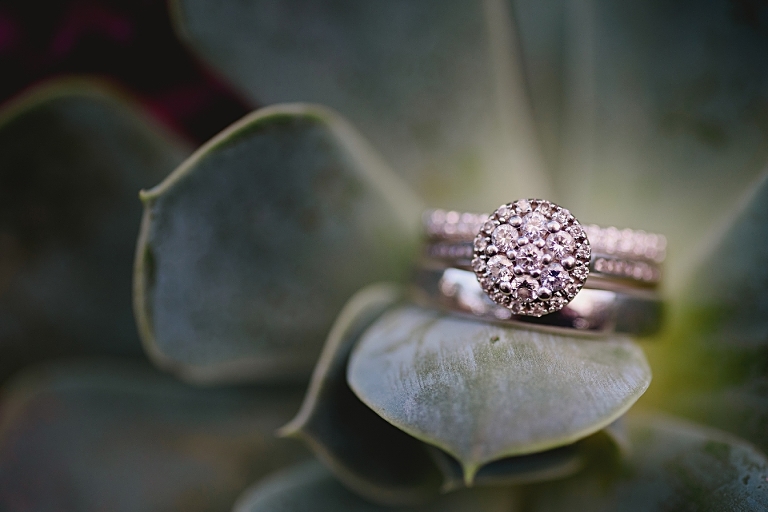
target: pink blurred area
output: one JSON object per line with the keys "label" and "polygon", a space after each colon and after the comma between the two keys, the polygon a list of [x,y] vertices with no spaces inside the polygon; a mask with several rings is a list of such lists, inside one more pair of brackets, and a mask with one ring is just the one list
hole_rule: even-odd
{"label": "pink blurred area", "polygon": [[181,43],[173,32],[165,0],[55,0],[44,2],[13,1],[1,0],[0,8],[0,102],[4,102],[33,85],[50,78],[68,75],[93,75],[117,84],[138,98],[155,118],[194,143],[203,142],[253,108],[222,81],[212,75]]}

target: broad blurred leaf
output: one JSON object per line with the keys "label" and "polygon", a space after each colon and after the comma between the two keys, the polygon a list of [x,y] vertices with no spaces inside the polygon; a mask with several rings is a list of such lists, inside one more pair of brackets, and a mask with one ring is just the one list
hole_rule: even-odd
{"label": "broad blurred leaf", "polygon": [[346,489],[334,479],[331,473],[317,463],[308,463],[278,474],[249,490],[239,499],[234,512],[341,512],[465,512],[469,510],[476,512],[513,512],[517,511],[515,491],[505,488],[463,490],[445,495],[428,504],[418,506],[390,508],[369,503]]}
{"label": "broad blurred leaf", "polygon": [[694,419],[736,433],[757,445],[768,454],[768,286],[768,171],[735,209],[732,221],[717,232],[708,251],[692,262],[696,266],[685,289],[675,299],[682,310],[671,337],[650,352],[658,363],[660,376],[659,387],[651,396],[654,403]]}
{"label": "broad blurred leaf", "polygon": [[332,322],[347,299],[363,285],[380,280],[404,279],[415,249],[422,205],[344,121],[325,108],[303,105],[282,105],[258,111],[233,125],[196,152],[163,183],[143,194],[145,213],[137,251],[135,283],[135,306],[141,334],[149,353],[158,364],[190,380],[217,381],[305,378],[311,372]]}
{"label": "broad blurred leaf", "polygon": [[7,511],[37,510],[100,511],[216,511],[229,509],[243,488],[267,473],[305,457],[305,451],[295,441],[274,439],[273,431],[294,412],[300,398],[299,390],[257,389],[201,390],[188,387],[143,366],[93,361],[45,366],[25,373],[7,388],[0,406],[0,509]]}
{"label": "broad blurred leaf", "polygon": [[651,378],[650,369],[640,348],[627,338],[589,339],[571,338],[462,319],[413,306],[405,306],[386,313],[365,332],[351,357],[348,373],[350,386],[360,399],[388,421],[421,440],[439,447],[456,457],[463,466],[466,480],[471,482],[476,471],[486,463],[509,456],[528,454],[570,444],[603,428],[623,414],[647,388]]}
{"label": "broad blurred leaf", "polygon": [[718,224],[768,160],[768,66],[764,65],[768,47],[768,8],[764,3],[727,1],[637,2],[604,1],[566,2],[511,0],[516,19],[536,118],[554,172],[556,191],[563,204],[582,220],[662,232],[670,238],[670,257],[666,279],[672,288],[683,283],[691,257],[699,251],[711,225]]}
{"label": "broad blurred leaf", "polygon": [[186,151],[182,145],[138,113],[138,109],[119,93],[101,84],[83,80],[63,80],[46,84],[7,105],[0,115],[0,378],[32,361],[67,354],[89,353],[142,354],[131,310],[131,267],[141,207],[137,199],[138,190],[163,178],[177,165]]}
{"label": "broad blurred leaf", "polygon": [[350,352],[364,330],[388,308],[400,298],[401,292],[396,286],[374,285],[359,292],[347,303],[332,329],[314,373],[310,387],[301,409],[295,419],[281,429],[284,435],[296,436],[306,441],[320,458],[344,484],[371,501],[389,504],[399,504],[423,501],[438,494],[442,484],[442,476],[422,443],[385,421],[359,400],[350,389],[346,380],[346,370]]}
{"label": "broad blurred leaf", "polygon": [[614,467],[598,466],[564,481],[534,485],[525,490],[522,511],[531,512],[574,510],[586,512],[643,512],[677,510],[733,512],[762,511],[768,509],[768,459],[748,443],[714,430],[661,417],[646,417],[634,418],[630,416],[629,428],[632,447],[631,455]]}
{"label": "broad blurred leaf", "polygon": [[428,201],[455,208],[488,209],[518,197],[548,196],[550,192],[533,127],[517,50],[517,38],[504,0],[478,2],[473,0],[387,1],[334,0],[320,3],[307,0],[253,0],[219,3],[202,0],[175,0],[171,5],[179,35],[208,62],[256,102],[263,104],[291,101],[308,101],[330,106],[349,118]]}

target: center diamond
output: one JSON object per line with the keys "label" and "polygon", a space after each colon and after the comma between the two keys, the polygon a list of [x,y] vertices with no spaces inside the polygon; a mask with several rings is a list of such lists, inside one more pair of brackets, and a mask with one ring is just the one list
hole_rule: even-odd
{"label": "center diamond", "polygon": [[483,289],[492,300],[518,315],[539,316],[557,311],[573,299],[586,281],[591,253],[589,243],[579,223],[568,211],[553,203],[537,199],[526,199],[503,205],[490,215],[475,239],[473,267]]}
{"label": "center diamond", "polygon": [[544,254],[542,250],[536,247],[533,243],[530,243],[517,250],[516,257],[516,264],[523,268],[526,272],[534,272],[541,269],[541,264]]}

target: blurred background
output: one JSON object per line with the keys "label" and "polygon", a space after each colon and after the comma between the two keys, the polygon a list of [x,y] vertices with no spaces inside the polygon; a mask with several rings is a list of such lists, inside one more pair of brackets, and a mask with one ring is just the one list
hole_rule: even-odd
{"label": "blurred background", "polygon": [[205,141],[252,109],[232,89],[212,75],[193,58],[172,30],[167,4],[164,0],[109,1],[53,0],[40,3],[3,0],[0,4],[0,100],[4,102],[39,82],[49,78],[72,74],[98,75],[123,86],[138,98],[152,116],[185,137],[196,146]]}

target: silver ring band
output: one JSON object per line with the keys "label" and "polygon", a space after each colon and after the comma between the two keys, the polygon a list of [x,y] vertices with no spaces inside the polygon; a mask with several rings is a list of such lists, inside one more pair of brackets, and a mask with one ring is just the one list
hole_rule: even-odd
{"label": "silver ring band", "polygon": [[510,310],[493,302],[482,289],[473,272],[455,268],[432,268],[424,266],[417,269],[413,278],[414,285],[413,292],[415,300],[423,305],[440,308],[476,319],[552,332],[586,335],[605,335],[611,333],[629,334],[635,336],[647,336],[657,332],[662,322],[663,303],[655,293],[643,290],[583,288],[577,296],[559,311],[538,317],[512,314]]}

